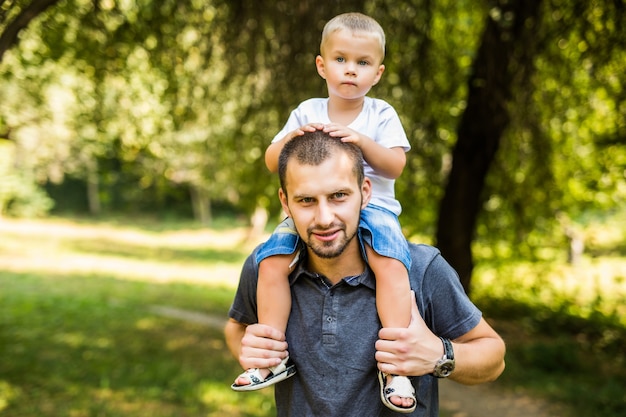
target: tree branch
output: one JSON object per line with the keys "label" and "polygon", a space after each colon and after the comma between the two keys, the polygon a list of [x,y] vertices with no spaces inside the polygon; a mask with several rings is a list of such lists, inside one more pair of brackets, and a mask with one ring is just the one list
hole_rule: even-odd
{"label": "tree branch", "polygon": [[11,22],[6,25],[0,36],[0,63],[5,52],[18,43],[18,36],[20,31],[28,26],[32,20],[41,14],[51,6],[59,2],[59,0],[35,0],[20,12],[18,16]]}

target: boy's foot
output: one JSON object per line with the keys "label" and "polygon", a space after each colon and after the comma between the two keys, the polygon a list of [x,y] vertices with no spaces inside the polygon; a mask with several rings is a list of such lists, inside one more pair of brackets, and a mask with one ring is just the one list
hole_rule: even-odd
{"label": "boy's foot", "polygon": [[410,413],[416,409],[416,403],[415,390],[408,377],[388,374],[385,374],[379,371],[378,374],[380,386],[380,393],[383,404],[394,411],[402,413]]}
{"label": "boy's foot", "polygon": [[274,367],[261,369],[257,368],[249,369],[240,375],[231,386],[232,389],[238,391],[249,391],[261,389],[282,381],[294,375],[296,371],[294,364],[288,365],[287,364],[289,358],[287,357],[278,365]]}

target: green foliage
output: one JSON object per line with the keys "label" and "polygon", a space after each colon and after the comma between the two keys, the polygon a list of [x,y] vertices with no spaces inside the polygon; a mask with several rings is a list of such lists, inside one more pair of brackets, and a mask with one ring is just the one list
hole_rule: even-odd
{"label": "green foliage", "polygon": [[15,169],[15,146],[11,143],[5,140],[0,139],[0,218],[4,215],[8,215],[18,217],[37,217],[45,215],[52,207],[54,203],[26,172]]}
{"label": "green foliage", "polygon": [[[258,205],[278,215],[277,179],[265,170],[263,150],[297,104],[305,98],[326,96],[325,85],[313,67],[323,25],[331,16],[350,10],[363,11],[378,19],[387,32],[386,72],[370,95],[389,101],[399,112],[412,146],[404,173],[397,182],[397,195],[405,210],[401,220],[408,234],[434,234],[437,209],[451,164],[450,151],[456,141],[457,124],[466,107],[468,77],[476,70],[471,67],[485,22],[498,16],[498,2],[401,0],[390,3],[376,0],[329,2],[279,0],[274,2],[169,0],[115,1],[63,0],[40,16],[21,33],[19,44],[4,56],[0,66],[0,134],[17,144],[21,156],[15,168],[37,184],[82,180],[90,212],[160,210],[193,202],[196,216],[211,217],[211,206],[227,205],[249,215]],[[544,240],[562,245],[562,218],[578,225],[584,212],[609,209],[625,203],[626,135],[623,72],[625,62],[623,1],[544,1],[533,63],[524,80],[516,80],[510,105],[511,123],[490,173],[476,236],[481,243],[494,246],[493,256],[504,256],[514,250],[531,260],[540,257],[538,250]],[[27,1],[3,3],[3,17],[10,20]],[[506,237],[509,246],[499,251],[501,237]]]}
{"label": "green foliage", "polygon": [[544,3],[541,31],[535,35],[542,38],[543,52],[534,58],[534,75],[517,90],[511,112],[514,118],[504,139],[494,168],[490,173],[483,214],[478,233],[479,239],[493,244],[504,236],[511,242],[511,247],[530,259],[538,256],[537,250],[548,240],[555,244],[563,240],[565,226],[584,226],[583,213],[613,209],[626,203],[625,177],[626,159],[625,84],[618,68],[626,63],[626,50],[611,47],[609,39],[623,38],[623,13],[612,9],[618,5],[612,2],[564,2],[555,0]]}

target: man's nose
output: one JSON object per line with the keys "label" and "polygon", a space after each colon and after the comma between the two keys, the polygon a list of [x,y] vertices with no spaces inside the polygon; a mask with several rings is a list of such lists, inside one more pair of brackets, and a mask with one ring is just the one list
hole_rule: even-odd
{"label": "man's nose", "polygon": [[324,226],[332,224],[334,217],[334,213],[331,207],[328,203],[325,202],[318,204],[316,218],[318,224]]}

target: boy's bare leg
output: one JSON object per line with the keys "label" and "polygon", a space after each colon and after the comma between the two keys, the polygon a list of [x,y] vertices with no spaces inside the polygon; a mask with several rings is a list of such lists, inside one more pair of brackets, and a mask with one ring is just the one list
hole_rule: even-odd
{"label": "boy's bare leg", "polygon": [[[288,276],[290,272],[290,263],[292,262],[294,255],[276,255],[268,257],[261,261],[259,265],[259,269],[257,289],[257,311],[259,323],[268,325],[277,329],[285,333],[291,308],[291,295]],[[247,385],[251,382],[246,378],[241,376],[234,382],[239,385]],[[269,375],[270,370],[266,368],[258,370],[264,379]]]}
{"label": "boy's bare leg", "polygon": [[[401,261],[380,255],[367,245],[365,245],[369,265],[376,277],[376,301],[378,314],[383,327],[395,327],[400,328],[409,326],[411,317],[411,302],[410,283],[407,269]],[[395,396],[389,398],[395,405],[403,407],[409,407],[413,405],[413,400],[410,398],[406,398]],[[387,384],[393,376],[393,375],[387,375]]]}

